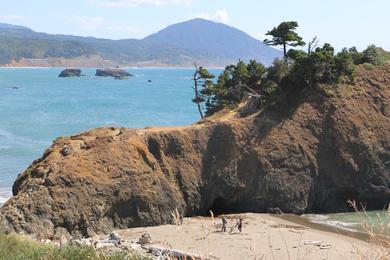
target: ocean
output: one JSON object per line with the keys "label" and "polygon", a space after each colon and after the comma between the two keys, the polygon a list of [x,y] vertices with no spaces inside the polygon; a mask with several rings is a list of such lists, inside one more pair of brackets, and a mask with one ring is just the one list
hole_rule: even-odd
{"label": "ocean", "polygon": [[346,231],[353,232],[366,233],[371,227],[373,232],[383,235],[390,236],[390,211],[386,209],[379,211],[358,212],[360,213],[352,212],[345,213],[323,214],[311,214],[303,215],[302,217],[307,220],[313,223],[320,224],[326,226],[332,227]]}
{"label": "ocean", "polygon": [[[121,126],[133,128],[138,128],[150,126],[175,126],[192,124],[200,119],[196,106],[192,103],[193,93],[191,77],[194,71],[192,68],[184,69],[128,69],[134,76],[127,80],[116,80],[112,78],[94,77],[95,69],[83,69],[82,72],[87,76],[78,78],[58,78],[61,68],[0,68],[0,205],[6,201],[11,195],[11,187],[17,175],[22,172],[49,147],[54,139],[60,136],[66,136],[103,126]],[[211,70],[212,73],[219,74],[221,70]]]}

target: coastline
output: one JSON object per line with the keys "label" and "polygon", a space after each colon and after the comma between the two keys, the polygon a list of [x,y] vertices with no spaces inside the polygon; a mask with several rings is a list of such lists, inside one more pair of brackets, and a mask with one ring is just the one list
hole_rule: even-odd
{"label": "coastline", "polygon": [[[227,232],[221,232],[221,218],[204,217],[184,218],[182,225],[166,225],[150,227],[133,228],[115,231],[125,242],[126,247],[136,248],[138,253],[147,255],[146,250],[142,248],[136,243],[142,235],[147,234],[151,237],[152,243],[143,248],[160,247],[176,250],[194,255],[198,255],[212,259],[296,259],[340,259],[344,258],[355,259],[362,254],[366,254],[373,251],[372,245],[363,240],[328,230],[315,228],[311,225],[298,224],[275,215],[247,213],[243,214],[225,215],[228,221]],[[244,227],[241,234],[234,226],[239,216],[244,218]],[[93,239],[101,240],[106,236],[98,236]]]}
{"label": "coastline", "polygon": [[325,224],[319,223],[314,222],[301,216],[290,214],[284,214],[280,215],[275,215],[275,217],[279,218],[286,221],[300,225],[310,228],[325,232],[332,233],[344,236],[346,236],[366,242],[369,242],[369,235],[363,232],[349,230],[334,226]]}

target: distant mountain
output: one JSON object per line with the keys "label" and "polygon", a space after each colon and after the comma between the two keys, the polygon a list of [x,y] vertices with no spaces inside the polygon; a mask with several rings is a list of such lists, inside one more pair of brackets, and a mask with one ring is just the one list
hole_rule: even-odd
{"label": "distant mountain", "polygon": [[217,23],[202,19],[196,19],[172,25],[157,33],[149,36],[143,40],[147,42],[167,44],[185,49],[199,56],[198,57],[224,61],[236,61],[240,59],[245,60],[256,59],[268,64],[281,55],[281,52],[275,49],[264,45],[263,43],[244,32],[221,23]]}
{"label": "distant mountain", "polygon": [[247,61],[253,58],[268,65],[277,57],[281,57],[281,52],[273,48],[266,46],[261,42],[253,38],[244,32],[226,25],[202,19],[196,19],[173,25],[141,40],[132,39],[118,40],[101,39],[90,37],[83,37],[67,35],[55,35],[36,32],[27,27],[5,24],[0,24],[0,64],[9,65],[33,66],[37,64],[41,66],[59,66],[76,64],[73,66],[105,66],[109,65],[130,66],[191,66],[194,61],[206,66],[223,66],[236,62],[240,59]]}
{"label": "distant mountain", "polygon": [[29,28],[24,26],[16,25],[9,24],[5,23],[0,23],[0,29],[15,29],[24,30],[33,31]]}

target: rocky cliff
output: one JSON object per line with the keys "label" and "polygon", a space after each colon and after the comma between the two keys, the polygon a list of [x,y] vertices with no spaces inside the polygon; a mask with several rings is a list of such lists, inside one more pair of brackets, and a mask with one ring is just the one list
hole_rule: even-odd
{"label": "rocky cliff", "polygon": [[243,117],[235,112],[191,126],[179,128],[157,128],[143,129],[103,128],[66,138],[58,138],[49,149],[24,172],[18,176],[13,188],[14,197],[5,204],[0,213],[3,222],[14,230],[38,234],[45,237],[50,237],[66,230],[75,236],[82,235],[87,236],[97,232],[106,232],[112,229],[161,224],[171,221],[171,212],[176,208],[185,216],[206,214],[211,208],[215,213],[232,212],[264,212],[271,208],[279,207],[282,211],[291,213],[343,211],[348,209],[347,200],[352,199],[362,202],[373,208],[382,208],[390,199],[390,66],[381,69],[365,70],[360,67],[355,85],[323,86],[315,90],[304,91],[299,96],[281,101]]}

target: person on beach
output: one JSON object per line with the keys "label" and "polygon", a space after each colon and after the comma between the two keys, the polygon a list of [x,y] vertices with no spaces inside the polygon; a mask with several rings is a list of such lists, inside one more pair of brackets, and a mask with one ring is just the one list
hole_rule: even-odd
{"label": "person on beach", "polygon": [[220,231],[225,232],[226,232],[227,221],[225,217],[226,216],[222,216],[222,230]]}
{"label": "person on beach", "polygon": [[243,224],[243,219],[244,218],[240,217],[237,223],[237,227],[240,233],[242,232]]}

